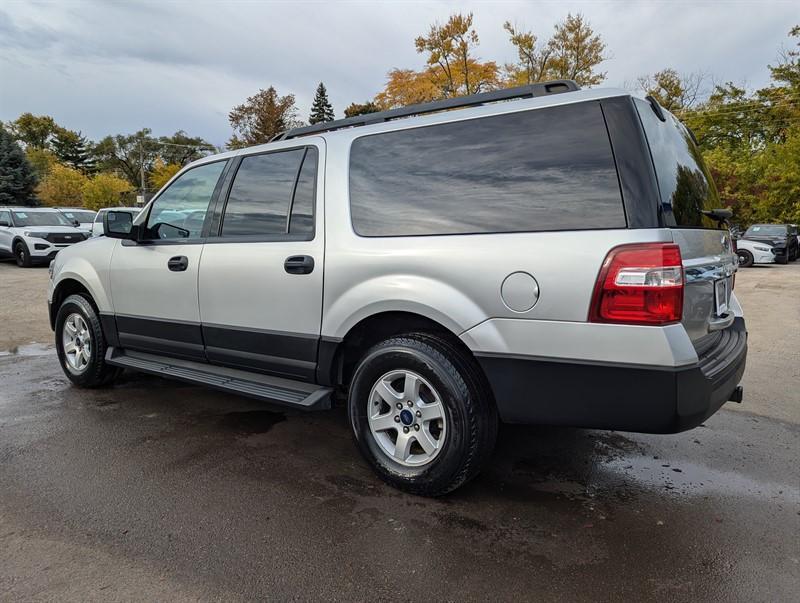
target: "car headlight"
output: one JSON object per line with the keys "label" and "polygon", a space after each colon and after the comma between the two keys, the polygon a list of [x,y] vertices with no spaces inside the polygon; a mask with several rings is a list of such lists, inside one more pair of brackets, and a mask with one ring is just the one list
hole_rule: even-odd
{"label": "car headlight", "polygon": [[47,237],[47,233],[40,232],[36,231],[25,231],[23,232],[24,236],[32,238],[39,238],[44,239]]}
{"label": "car headlight", "polygon": [[766,247],[758,246],[754,246],[754,249],[766,252],[766,251],[770,251],[770,248]]}
{"label": "car headlight", "polygon": [[54,275],[54,266],[55,260],[51,260],[48,266],[48,271],[50,280],[52,280]]}

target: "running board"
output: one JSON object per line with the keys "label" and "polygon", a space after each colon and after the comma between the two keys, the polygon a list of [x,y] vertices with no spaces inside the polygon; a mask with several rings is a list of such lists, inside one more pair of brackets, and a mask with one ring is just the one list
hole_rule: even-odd
{"label": "running board", "polygon": [[332,408],[332,388],[322,387],[317,385],[284,378],[269,376],[220,366],[109,347],[106,353],[105,362],[111,365],[205,386],[270,402],[294,407],[305,410],[322,410]]}

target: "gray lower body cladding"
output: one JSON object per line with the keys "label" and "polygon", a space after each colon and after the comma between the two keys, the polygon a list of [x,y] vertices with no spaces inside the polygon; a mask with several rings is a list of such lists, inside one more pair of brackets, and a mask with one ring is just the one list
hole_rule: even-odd
{"label": "gray lower body cladding", "polygon": [[502,421],[511,423],[557,425],[650,433],[677,433],[699,425],[733,397],[744,372],[747,352],[747,337],[744,320],[739,317],[716,346],[704,354],[697,365],[672,369],[665,369],[626,365],[551,361],[494,355],[479,355],[478,359],[491,385]]}

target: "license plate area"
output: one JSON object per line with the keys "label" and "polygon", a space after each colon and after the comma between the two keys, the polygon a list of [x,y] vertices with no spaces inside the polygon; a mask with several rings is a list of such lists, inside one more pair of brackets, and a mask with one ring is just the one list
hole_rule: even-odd
{"label": "license plate area", "polygon": [[714,282],[715,313],[717,317],[721,317],[728,314],[731,291],[731,277],[719,279]]}

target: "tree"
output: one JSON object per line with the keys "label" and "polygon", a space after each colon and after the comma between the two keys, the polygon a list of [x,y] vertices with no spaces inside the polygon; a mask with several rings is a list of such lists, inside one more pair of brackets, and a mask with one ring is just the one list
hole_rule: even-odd
{"label": "tree", "polygon": [[506,20],[503,27],[509,34],[511,43],[517,50],[518,60],[517,64],[508,64],[504,66],[507,85],[512,86],[526,85],[546,80],[550,63],[550,58],[554,47],[550,44],[546,44],[540,49],[537,44],[537,37],[530,31],[522,31]]}
{"label": "tree", "polygon": [[332,121],[334,118],[334,112],[328,98],[326,88],[321,81],[317,88],[311,110],[309,121],[310,124]]}
{"label": "tree", "polygon": [[122,204],[123,196],[132,190],[131,185],[127,181],[112,174],[103,173],[99,173],[92,178],[84,183],[82,191],[84,204],[88,209],[97,210],[106,207],[117,206]]}
{"label": "tree", "polygon": [[179,163],[166,163],[160,158],[155,161],[150,177],[150,183],[153,189],[157,191],[161,189],[182,167]]}
{"label": "tree", "polygon": [[40,184],[37,190],[37,195],[44,205],[51,206],[59,206],[80,207],[83,203],[83,188],[88,179],[79,171],[57,162],[51,169],[49,173]]}
{"label": "tree", "polygon": [[171,136],[161,136],[158,140],[158,154],[165,164],[175,164],[183,166],[216,151],[214,146],[200,137],[191,137],[181,129]]}
{"label": "tree", "polygon": [[48,116],[34,116],[31,112],[26,112],[21,115],[14,121],[9,124],[11,132],[16,139],[25,145],[26,148],[31,147],[43,149],[48,148],[52,137],[61,129],[52,117]]}
{"label": "tree", "polygon": [[674,113],[679,113],[692,108],[697,102],[702,86],[706,79],[706,75],[701,72],[680,75],[675,69],[667,68],[650,75],[640,76],[637,80],[638,87],[647,94],[653,96],[662,107]]}
{"label": "tree", "polygon": [[97,166],[100,171],[117,172],[125,177],[132,186],[138,189],[141,185],[141,173],[144,168],[145,176],[150,172],[155,161],[158,156],[160,148],[156,139],[151,136],[151,130],[146,128],[133,134],[108,136],[99,141],[92,150],[97,160]]}
{"label": "tree", "polygon": [[274,87],[270,86],[267,90],[260,89],[258,93],[248,98],[246,102],[233,108],[229,114],[229,120],[234,132],[227,146],[233,149],[265,143],[277,135],[293,127],[300,125],[298,120],[294,94],[279,96]]}
{"label": "tree", "polygon": [[354,117],[360,115],[372,113],[380,111],[382,109],[374,102],[370,101],[366,101],[363,103],[351,103],[344,111],[345,117]]}
{"label": "tree", "polygon": [[421,73],[410,69],[393,69],[388,74],[388,79],[383,91],[376,95],[375,102],[382,110],[435,100],[442,97],[441,88],[435,82],[435,74],[430,70]]}
{"label": "tree", "polygon": [[27,206],[36,205],[36,198],[34,193],[37,182],[37,177],[25,154],[9,132],[0,125],[0,205],[22,205]]}
{"label": "tree", "polygon": [[52,139],[51,144],[53,152],[61,163],[86,173],[91,171],[94,167],[94,163],[92,159],[87,139],[79,132],[72,131],[60,127],[56,132]]}
{"label": "tree", "polygon": [[499,70],[494,62],[481,63],[471,55],[479,44],[479,38],[473,26],[473,14],[464,15],[459,13],[450,16],[447,22],[443,25],[436,23],[430,26],[428,34],[415,38],[415,46],[418,53],[428,53],[426,63],[438,77],[434,79],[440,90],[440,95],[444,98],[472,94],[497,87]]}
{"label": "tree", "polygon": [[25,150],[25,154],[35,173],[38,181],[43,180],[48,174],[53,165],[59,162],[53,151],[34,147],[29,147]]}
{"label": "tree", "polygon": [[548,59],[548,77],[554,79],[572,79],[582,86],[590,86],[600,84],[606,77],[606,72],[596,72],[595,68],[606,59],[604,52],[606,46],[599,35],[595,33],[589,24],[580,13],[574,16],[569,12],[564,22],[555,25],[555,32],[548,44],[551,53]]}

